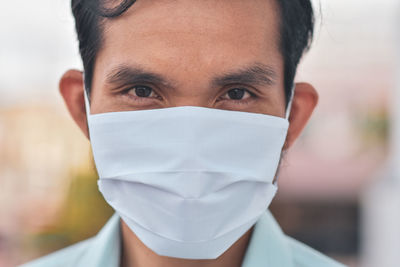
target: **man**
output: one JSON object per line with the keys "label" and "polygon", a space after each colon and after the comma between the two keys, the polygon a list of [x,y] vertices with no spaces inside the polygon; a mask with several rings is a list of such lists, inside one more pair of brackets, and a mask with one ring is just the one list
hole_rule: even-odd
{"label": "man", "polygon": [[288,149],[299,135],[317,103],[317,93],[309,83],[293,83],[298,62],[310,43],[313,31],[313,11],[309,0],[184,0],[145,0],[131,1],[71,0],[85,73],[75,70],[67,71],[60,80],[60,91],[73,118],[91,143],[99,177],[99,189],[116,213],[96,237],[38,260],[25,266],[74,266],[142,267],[169,266],[248,267],[343,266],[308,247],[284,235],[267,209],[276,191],[277,170],[282,152]]}

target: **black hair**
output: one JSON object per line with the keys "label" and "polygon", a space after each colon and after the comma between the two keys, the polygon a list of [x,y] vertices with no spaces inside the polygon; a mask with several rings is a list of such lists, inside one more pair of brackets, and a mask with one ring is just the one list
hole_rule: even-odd
{"label": "black hair", "polygon": [[[314,31],[314,14],[311,2],[310,0],[276,0],[280,9],[280,48],[284,61],[284,80],[286,103],[288,103],[291,97],[294,80],[298,64],[302,56],[310,47]],[[85,85],[89,95],[92,82],[93,70],[97,53],[101,48],[103,41],[103,23],[106,18],[114,18],[120,16],[134,4],[137,0],[71,0],[72,11],[75,19],[76,30],[79,43],[79,48],[83,63],[85,76]]]}

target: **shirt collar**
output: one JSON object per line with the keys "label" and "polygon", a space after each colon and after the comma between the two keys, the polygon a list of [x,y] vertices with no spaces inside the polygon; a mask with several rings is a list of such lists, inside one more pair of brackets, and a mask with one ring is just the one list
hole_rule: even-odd
{"label": "shirt collar", "polygon": [[[293,267],[292,256],[284,235],[278,224],[273,217],[271,213],[268,211],[263,214],[254,227],[251,239],[243,262],[242,267],[261,267],[270,266]],[[94,238],[93,242],[91,242],[87,252],[82,260],[82,266],[111,267],[119,267],[120,261],[121,238],[120,235],[120,217],[115,213],[103,228]]]}
{"label": "shirt collar", "polygon": [[121,248],[120,225],[120,217],[115,213],[101,230],[94,238],[90,244],[87,252],[84,256],[80,265],[81,266],[106,267],[120,267],[120,252]]}
{"label": "shirt collar", "polygon": [[268,211],[263,214],[254,227],[251,239],[248,247],[246,253],[242,267],[261,267],[270,266],[293,267],[293,263],[291,251],[288,245],[284,234],[278,224],[269,211]]}

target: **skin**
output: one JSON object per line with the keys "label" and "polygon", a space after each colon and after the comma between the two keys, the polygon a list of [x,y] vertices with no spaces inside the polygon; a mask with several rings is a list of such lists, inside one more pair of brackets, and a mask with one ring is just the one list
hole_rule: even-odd
{"label": "skin", "polygon": [[[91,114],[108,112],[162,108],[180,106],[195,106],[267,114],[281,117],[285,117],[285,106],[283,64],[283,58],[279,50],[279,15],[275,0],[205,0],[201,1],[189,0],[139,0],[123,15],[115,19],[105,21],[104,43],[96,58],[91,91]],[[251,229],[246,233],[221,256],[214,260],[186,260],[159,256],[146,247],[121,220],[123,245],[121,261],[123,267],[183,266],[188,267],[237,267],[241,266],[251,235]],[[308,83],[297,83],[290,116],[290,125],[284,149],[288,149],[294,142],[306,124],[318,100],[318,96],[314,88]],[[85,135],[89,138],[84,100],[84,90],[82,72],[75,70],[69,70],[62,77],[60,83],[60,91],[73,118]],[[140,97],[135,94],[138,85],[147,86],[153,90],[148,97]],[[231,99],[228,92],[236,87],[243,93],[243,99]],[[262,73],[261,77],[251,77],[246,80],[243,75],[255,69]],[[143,73],[156,75],[158,79],[144,79]],[[232,79],[226,79],[230,75]]]}

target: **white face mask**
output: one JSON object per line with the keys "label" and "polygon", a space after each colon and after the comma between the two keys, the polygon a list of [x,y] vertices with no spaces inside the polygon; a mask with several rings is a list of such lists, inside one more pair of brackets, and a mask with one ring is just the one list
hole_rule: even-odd
{"label": "white face mask", "polygon": [[254,225],[268,207],[278,188],[273,182],[278,166],[288,127],[288,119],[260,114],[212,109],[199,107],[185,106],[161,109],[119,112],[88,115],[88,122],[93,153],[99,176],[99,188],[107,202],[113,207],[127,225],[146,246],[159,255],[171,257],[191,259],[215,259],[223,253]]}

